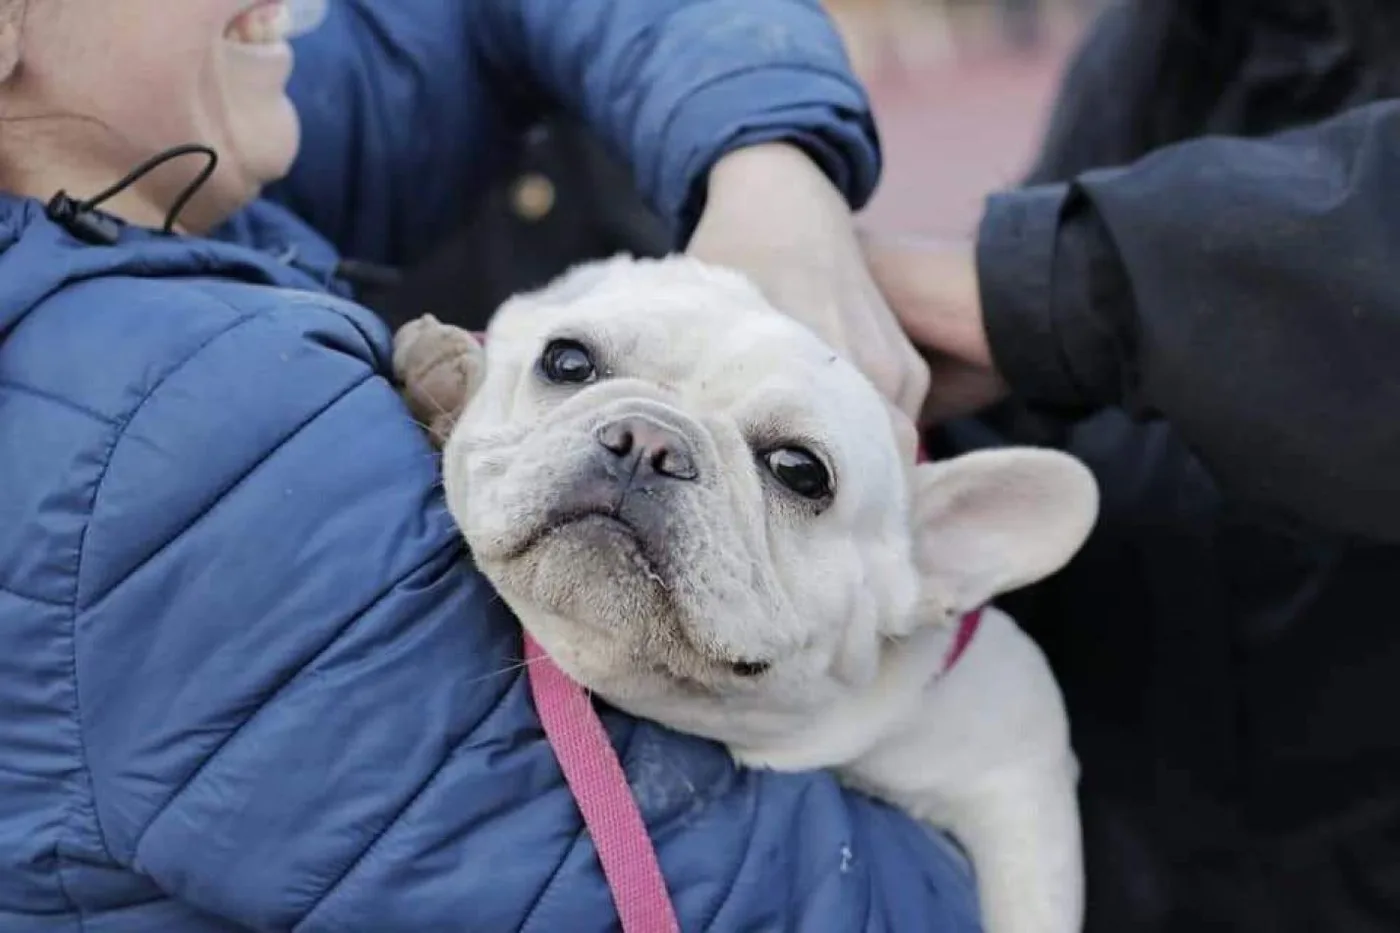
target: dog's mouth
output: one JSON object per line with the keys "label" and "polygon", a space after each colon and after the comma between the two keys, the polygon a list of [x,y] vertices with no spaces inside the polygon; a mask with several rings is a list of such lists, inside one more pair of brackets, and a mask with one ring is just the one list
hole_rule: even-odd
{"label": "dog's mouth", "polygon": [[[668,574],[670,565],[663,543],[627,517],[625,509],[592,506],[565,509],[553,512],[512,549],[506,560],[523,558],[567,535],[571,546],[582,545],[592,553],[608,555],[607,574],[615,583],[624,576],[632,586],[646,586],[657,601],[655,614],[647,616],[649,624],[663,625],[663,620],[675,614],[674,587]],[[663,640],[671,645],[673,651],[636,657],[637,664],[689,696],[714,698],[742,683],[756,681],[770,670],[774,661],[764,658],[744,658],[717,652],[714,646],[696,640],[684,625],[675,624]],[[679,650],[692,659],[692,663],[676,665],[674,651]],[[613,626],[603,625],[601,632],[611,631]]]}
{"label": "dog's mouth", "polygon": [[642,563],[648,576],[660,583],[663,564],[656,546],[616,509],[592,506],[553,512],[505,556],[507,560],[519,559],[536,550],[558,536],[575,532],[598,534],[597,547],[612,549],[620,544],[631,549],[633,556]]}

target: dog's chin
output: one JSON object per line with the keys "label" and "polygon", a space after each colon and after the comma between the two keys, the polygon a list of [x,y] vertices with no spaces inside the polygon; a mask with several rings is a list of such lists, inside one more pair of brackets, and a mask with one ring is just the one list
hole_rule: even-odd
{"label": "dog's chin", "polygon": [[547,556],[550,551],[564,549],[572,553],[581,549],[594,556],[595,561],[607,562],[613,560],[638,568],[647,578],[658,578],[657,561],[650,548],[642,539],[636,529],[619,516],[603,510],[586,509],[551,516],[525,535],[510,557],[516,559],[532,554]]}
{"label": "dog's chin", "polygon": [[536,610],[625,640],[638,637],[637,624],[665,624],[673,622],[677,611],[671,596],[674,589],[667,577],[664,554],[622,518],[599,509],[554,513],[519,531],[513,543],[492,553],[477,553],[478,564],[518,614]]}

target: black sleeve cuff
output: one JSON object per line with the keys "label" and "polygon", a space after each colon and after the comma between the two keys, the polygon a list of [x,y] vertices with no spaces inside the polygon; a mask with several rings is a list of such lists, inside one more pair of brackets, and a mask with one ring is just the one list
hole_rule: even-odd
{"label": "black sleeve cuff", "polygon": [[1078,390],[1064,364],[1053,324],[1052,306],[1055,253],[1060,217],[1069,190],[1063,185],[1044,185],[993,195],[987,201],[977,241],[977,269],[984,323],[994,363],[1013,390],[1029,402],[1055,407],[1074,406],[1080,402]]}
{"label": "black sleeve cuff", "polygon": [[1123,397],[1126,346],[1108,323],[1131,307],[1132,297],[1106,230],[1078,186],[1056,184],[1025,188],[989,198],[978,236],[977,260],[984,324],[994,362],[1012,389],[1031,405],[1066,411],[1085,411],[1115,403]]}

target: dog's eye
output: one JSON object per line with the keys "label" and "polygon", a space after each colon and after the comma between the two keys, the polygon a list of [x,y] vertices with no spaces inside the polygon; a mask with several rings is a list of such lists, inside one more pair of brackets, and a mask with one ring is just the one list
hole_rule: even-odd
{"label": "dog's eye", "polygon": [[779,482],[796,494],[814,500],[828,498],[832,493],[830,475],[821,461],[808,450],[798,447],[785,447],[769,451],[764,457],[767,468]]}
{"label": "dog's eye", "polygon": [[771,663],[762,661],[738,661],[731,664],[731,671],[739,677],[748,678],[758,677],[767,672],[771,667]]}
{"label": "dog's eye", "polygon": [[551,341],[545,346],[539,362],[540,371],[547,380],[553,383],[575,385],[588,383],[597,379],[597,370],[591,355],[586,347],[576,341],[559,339]]}

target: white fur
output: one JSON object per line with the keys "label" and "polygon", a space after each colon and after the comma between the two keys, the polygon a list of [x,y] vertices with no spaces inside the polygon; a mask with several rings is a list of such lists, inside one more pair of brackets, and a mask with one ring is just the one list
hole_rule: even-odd
{"label": "white fur", "polygon": [[[1068,456],[1030,448],[984,452],[916,467],[901,454],[887,408],[869,383],[806,329],[774,310],[744,278],[684,258],[657,261],[613,260],[580,268],[545,290],[508,302],[492,323],[486,356],[468,335],[425,317],[398,334],[395,363],[411,408],[443,438],[447,500],[480,565],[531,633],[569,674],[624,710],[724,742],[744,764],[783,770],[833,768],[848,782],[954,834],[973,858],[989,933],[1076,933],[1082,926],[1082,872],[1074,758],[1061,696],[1042,654],[1009,617],[992,608],[957,666],[941,673],[961,615],[1061,568],[1084,542],[1097,513],[1097,488],[1086,469]],[[596,430],[624,416],[664,425],[687,444],[698,470],[695,478],[618,493],[613,512],[580,519],[577,503],[598,500]],[[794,443],[818,452],[836,477],[836,494],[823,509],[781,487],[763,466],[763,450]],[[601,378],[584,386],[550,385],[536,364],[546,343],[564,336],[593,350]],[[761,676],[742,676],[737,661],[771,664]]]}

